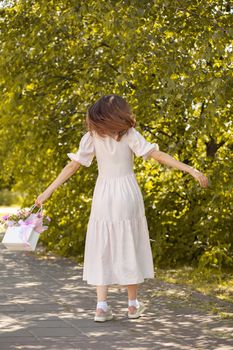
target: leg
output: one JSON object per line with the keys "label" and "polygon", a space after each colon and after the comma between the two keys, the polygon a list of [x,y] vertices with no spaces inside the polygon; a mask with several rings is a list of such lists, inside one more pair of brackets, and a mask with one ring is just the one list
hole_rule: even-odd
{"label": "leg", "polygon": [[133,284],[131,285],[127,285],[128,293],[128,301],[129,305],[128,306],[128,310],[129,314],[136,314],[138,305],[139,305],[137,300],[137,296],[138,284]]}
{"label": "leg", "polygon": [[128,299],[131,300],[135,300],[137,298],[137,294],[138,284],[133,284],[131,285],[127,285],[128,293]]}
{"label": "leg", "polygon": [[96,287],[97,295],[97,299],[96,314],[98,315],[100,315],[104,312],[102,311],[106,312],[107,306],[107,298],[108,286],[106,285],[98,285]]}
{"label": "leg", "polygon": [[97,295],[97,302],[102,301],[106,301],[107,297],[108,287],[107,285],[103,285],[103,286],[98,285],[97,287],[96,285]]}
{"label": "leg", "polygon": [[101,285],[103,286],[98,285],[97,287],[96,285],[97,295],[97,305],[95,315],[95,321],[98,321],[103,322],[107,320],[111,320],[113,317],[111,308],[107,303],[107,298],[108,286],[106,285]]}

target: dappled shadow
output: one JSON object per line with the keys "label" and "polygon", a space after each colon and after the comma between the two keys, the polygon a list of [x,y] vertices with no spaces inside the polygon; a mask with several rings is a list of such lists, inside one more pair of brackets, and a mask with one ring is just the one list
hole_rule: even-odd
{"label": "dappled shadow", "polygon": [[1,273],[0,318],[0,349],[27,349],[128,349],[133,348],[150,349],[232,349],[232,343],[231,333],[233,329],[232,320],[228,319],[222,320],[217,316],[209,313],[204,307],[200,307],[204,297],[199,293],[193,294],[181,286],[176,286],[153,279],[147,280],[139,286],[138,299],[146,302],[147,308],[141,318],[134,320],[127,319],[127,289],[122,286],[110,286],[108,300],[113,309],[114,319],[104,323],[98,323],[93,321],[96,304],[96,295],[95,286],[88,285],[82,279],[82,266],[75,263],[68,259],[50,256],[45,258],[38,256],[32,252],[9,252],[1,245],[0,249],[1,255],[0,265]]}

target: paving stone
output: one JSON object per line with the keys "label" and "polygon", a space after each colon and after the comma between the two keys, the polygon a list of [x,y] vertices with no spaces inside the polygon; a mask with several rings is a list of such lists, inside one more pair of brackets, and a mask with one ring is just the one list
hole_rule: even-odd
{"label": "paving stone", "polygon": [[0,311],[3,313],[4,312],[8,313],[13,312],[23,312],[24,310],[23,306],[19,305],[20,304],[10,303],[12,304],[8,303],[4,303],[6,304],[0,304]]}
{"label": "paving stone", "polygon": [[[185,291],[184,287],[149,279],[139,286],[138,299],[147,304],[147,308],[141,318],[134,320],[127,319],[127,289],[123,286],[114,285],[109,287],[108,301],[114,311],[114,320],[102,323],[93,321],[96,304],[96,288],[87,284],[82,279],[83,265],[78,265],[68,259],[50,256],[50,258],[44,260],[37,256],[35,252],[10,252],[2,248],[0,243],[0,267],[2,275],[0,291],[0,350],[38,350],[107,349],[122,350],[126,349],[181,350],[232,350],[232,337],[233,325],[231,319],[222,320],[218,317],[198,308],[195,304],[187,305],[180,299],[174,299],[177,293],[181,296]],[[208,300],[199,294],[194,293],[192,298]],[[170,290],[173,299],[161,294]]]}
{"label": "paving stone", "polygon": [[58,327],[65,328],[70,328],[71,326],[70,324],[64,321],[60,320],[41,320],[35,319],[37,320],[30,320],[30,323],[28,329],[33,330],[36,328],[60,328]]}
{"label": "paving stone", "polygon": [[72,350],[76,349],[72,346],[74,345],[68,344],[67,342],[61,343],[59,340],[59,344],[57,341],[57,344],[53,344],[49,343],[47,341],[42,343],[40,341],[39,345],[36,343],[32,343],[28,342],[24,344],[16,344],[0,343],[3,347],[1,350]]}
{"label": "paving stone", "polygon": [[[38,339],[37,339],[33,336],[18,336],[13,337],[11,335],[7,336],[0,336],[0,348],[1,350],[5,350],[5,345],[1,345],[7,343],[12,345],[15,344],[24,345],[34,343],[38,343]],[[35,344],[34,345],[35,347]]]}
{"label": "paving stone", "polygon": [[[23,304],[23,305],[25,312],[30,312],[28,313],[39,311],[41,312],[54,311],[64,310],[64,307],[60,304],[50,304],[42,303],[40,304]],[[22,304],[21,305],[22,307]]]}
{"label": "paving stone", "polygon": [[50,338],[57,337],[62,337],[80,336],[84,335],[77,330],[77,329],[70,327],[51,327],[47,328],[43,327],[39,328],[40,327],[36,327],[34,328],[30,328],[30,332],[37,337],[44,338],[52,337]]}
{"label": "paving stone", "polygon": [[12,325],[14,326],[10,326],[7,328],[1,328],[0,331],[0,338],[12,336],[10,337],[21,337],[19,336],[26,337],[31,336],[31,334],[25,330],[23,329],[18,329],[20,328],[16,325]]}

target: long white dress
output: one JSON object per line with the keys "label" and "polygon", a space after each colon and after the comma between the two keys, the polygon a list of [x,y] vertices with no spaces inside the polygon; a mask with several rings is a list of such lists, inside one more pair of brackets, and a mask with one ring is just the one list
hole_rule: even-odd
{"label": "long white dress", "polygon": [[134,155],[141,156],[147,160],[152,149],[159,150],[158,144],[149,142],[132,126],[119,142],[109,136],[102,138],[94,131],[92,137],[89,131],[82,136],[77,153],[67,153],[70,159],[76,161],[89,168],[95,155],[98,167],[98,175],[93,194],[91,210],[86,233],[83,272],[83,280],[92,285],[122,285],[142,283],[145,278],[154,278],[154,269],[143,197],[133,169]]}

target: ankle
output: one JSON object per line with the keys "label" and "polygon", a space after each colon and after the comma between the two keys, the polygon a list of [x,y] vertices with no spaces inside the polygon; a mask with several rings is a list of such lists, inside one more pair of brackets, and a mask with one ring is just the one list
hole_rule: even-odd
{"label": "ankle", "polygon": [[105,313],[107,311],[108,307],[107,301],[98,301],[97,304],[96,308],[98,309],[102,309]]}
{"label": "ankle", "polygon": [[128,299],[128,307],[134,306],[132,307],[138,308],[139,306],[139,302],[137,298],[135,299]]}

